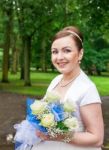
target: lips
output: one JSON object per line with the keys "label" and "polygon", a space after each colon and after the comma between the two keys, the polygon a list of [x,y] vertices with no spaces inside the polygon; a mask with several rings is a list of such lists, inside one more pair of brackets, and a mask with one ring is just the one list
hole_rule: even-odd
{"label": "lips", "polygon": [[66,62],[61,62],[56,64],[58,65],[58,66],[62,68],[68,63]]}

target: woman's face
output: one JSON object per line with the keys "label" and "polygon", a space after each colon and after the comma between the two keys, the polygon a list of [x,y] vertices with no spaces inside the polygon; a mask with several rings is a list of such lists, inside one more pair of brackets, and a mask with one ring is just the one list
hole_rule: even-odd
{"label": "woman's face", "polygon": [[79,60],[81,60],[83,55],[83,50],[82,48],[80,52],[79,52],[75,42],[72,38],[73,37],[67,36],[65,37],[63,37],[56,40],[52,43],[51,51],[52,55],[51,53],[51,59],[53,64],[58,71],[64,74],[67,74],[75,71],[79,66]]}

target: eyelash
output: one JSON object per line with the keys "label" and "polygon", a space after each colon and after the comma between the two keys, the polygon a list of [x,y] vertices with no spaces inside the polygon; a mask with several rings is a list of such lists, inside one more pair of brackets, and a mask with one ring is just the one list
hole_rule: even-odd
{"label": "eyelash", "polygon": [[71,52],[71,50],[69,49],[65,49],[64,52],[67,53]]}
{"label": "eyelash", "polygon": [[50,53],[55,54],[59,53],[58,52],[57,50],[54,50]]}
{"label": "eyelash", "polygon": [[[72,51],[69,49],[64,49],[63,51],[64,53],[68,53]],[[52,54],[57,54],[58,52],[58,50],[54,50],[53,49]]]}

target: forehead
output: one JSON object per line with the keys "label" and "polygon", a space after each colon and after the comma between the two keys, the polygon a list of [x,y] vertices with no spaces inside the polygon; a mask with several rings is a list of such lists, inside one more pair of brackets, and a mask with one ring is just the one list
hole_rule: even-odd
{"label": "forehead", "polygon": [[62,47],[70,46],[71,47],[75,45],[75,43],[74,39],[70,36],[65,36],[67,37],[63,37],[55,40],[52,44],[51,48]]}

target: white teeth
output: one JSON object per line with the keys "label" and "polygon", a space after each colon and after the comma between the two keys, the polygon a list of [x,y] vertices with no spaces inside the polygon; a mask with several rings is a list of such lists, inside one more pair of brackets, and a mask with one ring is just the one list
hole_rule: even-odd
{"label": "white teeth", "polygon": [[56,63],[60,66],[63,66],[67,64],[65,63]]}

